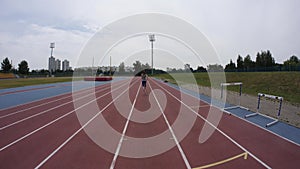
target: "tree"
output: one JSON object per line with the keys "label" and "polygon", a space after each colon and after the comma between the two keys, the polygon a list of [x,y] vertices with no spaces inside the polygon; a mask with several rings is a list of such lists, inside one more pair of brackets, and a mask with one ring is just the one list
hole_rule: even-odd
{"label": "tree", "polygon": [[297,56],[293,55],[294,56],[291,56],[288,60],[284,61],[284,65],[288,70],[293,71],[297,70],[297,66],[299,70],[300,66],[300,61]]}
{"label": "tree", "polygon": [[185,64],[184,67],[185,71],[188,71],[186,72],[190,71],[190,67],[191,69],[190,64]]}
{"label": "tree", "polygon": [[97,75],[102,75],[104,73],[102,69],[98,68],[96,74]]}
{"label": "tree", "polygon": [[272,56],[271,52],[268,50],[266,50],[268,51],[264,53],[265,57],[266,67],[271,67],[275,66],[275,60]]}
{"label": "tree", "polygon": [[284,64],[296,64],[300,63],[300,62],[297,56],[293,55],[294,56],[291,56],[288,60],[284,61]]}
{"label": "tree", "polygon": [[185,72],[194,72],[193,68],[189,65],[191,64],[185,64],[184,66]]}
{"label": "tree", "polygon": [[208,72],[219,72],[223,71],[223,66],[221,65],[215,64],[213,65],[208,65],[208,69],[207,67]]}
{"label": "tree", "polygon": [[141,70],[142,72],[142,65],[140,61],[135,61],[137,62],[133,63],[134,70],[134,74],[136,74],[140,72]]}
{"label": "tree", "polygon": [[235,71],[236,67],[235,63],[231,60],[230,59],[230,63],[225,66],[225,71]]}
{"label": "tree", "polygon": [[120,63],[119,67],[119,71],[120,73],[124,73],[125,71],[125,65],[123,61],[122,63]]}
{"label": "tree", "polygon": [[206,68],[203,67],[203,66],[198,66],[196,71],[195,69],[195,72],[207,72]]}
{"label": "tree", "polygon": [[239,71],[243,71],[244,67],[244,63],[243,58],[239,55],[238,54],[237,63],[237,68]]}
{"label": "tree", "polygon": [[251,69],[255,67],[255,62],[251,60],[251,59],[250,55],[247,55],[244,59],[244,68],[246,71],[250,71]]}
{"label": "tree", "polygon": [[21,74],[27,75],[29,71],[28,65],[27,61],[24,60],[20,62],[21,63],[17,65],[20,66],[18,68],[18,72]]}
{"label": "tree", "polygon": [[141,68],[142,70],[151,69],[150,65],[148,63],[144,64],[146,65],[142,64]]}
{"label": "tree", "polygon": [[3,71],[7,73],[8,72],[11,70],[12,66],[12,65],[7,57],[6,57],[1,64],[1,67]]}
{"label": "tree", "polygon": [[264,68],[264,70],[266,70],[271,67],[275,66],[275,60],[272,56],[271,52],[268,50],[266,51],[261,51],[261,53],[258,52],[257,54],[255,66],[259,68]]}

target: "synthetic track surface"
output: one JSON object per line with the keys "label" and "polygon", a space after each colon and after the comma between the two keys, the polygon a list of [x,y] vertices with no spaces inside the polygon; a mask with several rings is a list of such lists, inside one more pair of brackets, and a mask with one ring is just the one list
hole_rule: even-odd
{"label": "synthetic track surface", "polygon": [[[91,168],[123,168],[127,169],[140,168],[195,168],[212,164],[211,168],[299,168],[300,147],[275,135],[249,123],[235,116],[224,113],[219,109],[193,97],[185,94],[163,83],[149,79],[146,95],[140,87],[140,82],[138,78],[134,78],[121,81],[113,82],[117,87],[112,89],[110,84],[104,84],[93,89],[86,89],[74,92],[72,98],[72,93],[65,94],[5,109],[0,110],[0,168]],[[208,140],[203,143],[199,143],[199,136],[204,125],[209,109],[215,114],[223,114],[220,123],[216,126],[209,126],[216,129]],[[146,141],[144,147],[138,149],[133,138],[145,139],[156,136],[162,133],[169,137],[155,145],[149,146]],[[132,158],[124,156],[128,150],[144,154],[148,154],[159,150],[163,144],[173,146],[159,154],[142,158]],[[86,132],[86,128],[93,132],[98,138],[110,141],[113,152],[107,151],[93,141]],[[113,129],[119,133],[118,137],[110,138],[108,134],[103,133],[100,122],[102,117]],[[115,102],[129,99],[132,106],[124,109],[121,116]],[[188,117],[194,118],[191,129],[185,134],[185,127],[190,121]],[[149,113],[157,114],[153,120],[147,121]],[[80,124],[76,112],[84,116]],[[146,122],[142,123],[135,120],[144,118]],[[112,97],[112,92],[118,93],[118,97]],[[128,90],[129,98],[124,97]],[[81,107],[74,107],[74,102]],[[91,105],[98,105],[97,110]],[[180,116],[183,120],[177,121]],[[218,162],[223,163],[217,166]]]}

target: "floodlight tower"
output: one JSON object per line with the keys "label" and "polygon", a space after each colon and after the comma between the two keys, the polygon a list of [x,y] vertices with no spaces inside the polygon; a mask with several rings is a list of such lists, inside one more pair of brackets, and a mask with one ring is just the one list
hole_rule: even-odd
{"label": "floodlight tower", "polygon": [[55,44],[53,41],[51,44],[50,42],[51,54],[51,55],[49,59],[49,72],[50,76],[52,76],[52,72],[55,71],[55,60],[53,56],[53,49],[55,48]]}
{"label": "floodlight tower", "polygon": [[51,56],[53,56],[53,50],[55,47],[55,43],[53,42],[54,43],[50,43],[51,52]]}
{"label": "floodlight tower", "polygon": [[155,35],[154,34],[150,34],[149,36],[149,40],[151,43],[151,65],[152,69],[151,73],[153,76],[153,43],[155,40]]}

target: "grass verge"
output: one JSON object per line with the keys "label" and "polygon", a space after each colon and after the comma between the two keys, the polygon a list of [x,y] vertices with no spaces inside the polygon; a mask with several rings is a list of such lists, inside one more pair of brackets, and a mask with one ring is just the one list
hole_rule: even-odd
{"label": "grass verge", "polygon": [[[226,72],[226,82],[243,82],[243,93],[244,93],[256,96],[258,92],[259,93],[263,93],[280,96],[284,97],[284,100],[289,101],[287,102],[293,103],[300,104],[300,72]],[[193,73],[194,76],[198,85],[210,87],[210,82],[209,78],[208,73]],[[176,83],[172,76],[169,74],[160,74],[155,77],[162,79],[166,79],[172,83]],[[176,77],[182,77],[179,79],[184,79],[184,77],[187,77],[187,73],[176,73]],[[238,91],[238,87],[234,86],[230,86],[226,89],[233,91]],[[187,78],[185,82],[189,83],[191,81]],[[213,73],[210,75],[217,75],[220,73]]]}
{"label": "grass verge", "polygon": [[[0,89],[10,88],[19,87],[35,85],[44,84],[55,83],[64,82],[68,82],[73,80],[72,77],[55,77],[51,78],[26,78],[14,79],[0,80]],[[78,80],[80,80],[79,78]]]}

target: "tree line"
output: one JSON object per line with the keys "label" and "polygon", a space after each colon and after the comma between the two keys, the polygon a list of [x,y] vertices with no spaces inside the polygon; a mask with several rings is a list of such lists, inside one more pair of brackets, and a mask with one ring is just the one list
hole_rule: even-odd
{"label": "tree line", "polygon": [[18,65],[18,69],[14,69],[12,65],[12,64],[7,57],[2,61],[1,66],[1,72],[6,73],[16,73],[23,74],[25,75],[29,73],[29,69],[27,61],[24,60],[19,63]]}
{"label": "tree line", "polygon": [[[205,69],[203,66],[199,66],[195,69],[191,68],[189,64],[185,64],[183,69],[167,68],[167,72],[171,73],[190,72],[208,72],[206,71],[213,72],[223,71],[230,72],[242,72],[265,71],[300,71],[300,61],[297,56],[293,55],[282,64],[276,63],[274,58],[273,58],[271,53],[268,49],[267,51],[262,51],[257,53],[255,61],[252,60],[249,54],[243,58],[240,54],[237,58],[236,63],[231,60],[225,67],[224,69],[222,65],[217,64],[209,65]],[[12,73],[22,75],[41,76],[45,76],[49,75],[49,71],[44,69],[40,70],[33,70],[29,73],[28,61],[24,60],[19,63],[17,69],[13,68],[12,64],[7,57],[1,62],[1,68],[0,72],[7,73]],[[133,71],[125,72],[125,66],[124,62],[120,63],[119,67],[118,74],[130,74],[132,73],[137,74],[144,70],[150,75],[151,69],[149,63],[143,64],[139,61],[135,61],[133,64]],[[112,70],[103,71],[99,69],[95,71],[97,75],[101,74],[106,75],[113,75],[116,71],[109,72]],[[66,72],[58,71],[54,76],[72,76],[73,71]],[[153,69],[155,74],[160,73],[165,73],[165,71],[157,69]],[[82,72],[91,72],[86,70],[85,70]]]}
{"label": "tree line", "polygon": [[224,70],[228,72],[237,72],[235,71],[242,72],[265,71],[300,71],[300,61],[297,56],[293,55],[282,64],[276,63],[274,58],[273,58],[271,53],[268,49],[267,51],[262,51],[257,53],[255,61],[251,60],[251,56],[249,54],[244,57],[244,58],[240,55],[238,55],[236,62],[236,63],[231,60],[229,61],[231,62],[226,65]]}

